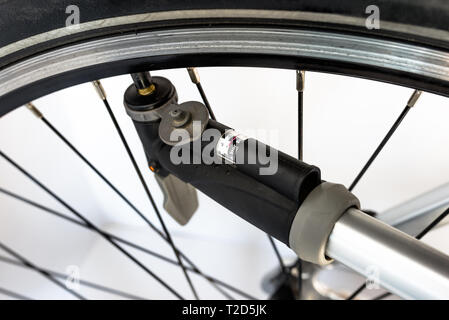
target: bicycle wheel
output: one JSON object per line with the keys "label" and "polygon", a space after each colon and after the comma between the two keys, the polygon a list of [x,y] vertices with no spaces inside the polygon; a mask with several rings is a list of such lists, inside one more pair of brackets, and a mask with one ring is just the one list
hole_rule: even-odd
{"label": "bicycle wheel", "polygon": [[[200,1],[186,4],[174,2],[157,4],[149,1],[130,2],[122,4],[108,2],[103,7],[92,1],[80,1],[76,8],[63,1],[51,7],[37,1],[30,3],[16,1],[5,3],[1,15],[1,26],[6,32],[0,43],[0,115],[4,115],[22,105],[52,92],[78,84],[107,77],[130,73],[137,74],[144,70],[155,70],[196,66],[248,66],[295,69],[334,73],[371,79],[406,86],[448,96],[449,58],[448,5],[440,1],[424,4],[414,1],[406,3],[399,1],[380,2],[377,8],[380,13],[380,29],[368,25],[371,12],[367,1],[359,1],[344,5],[330,2],[317,4],[312,1],[272,3],[251,1],[243,2],[228,1],[215,5]],[[154,278],[154,273],[118,245],[113,238],[82,217],[84,224],[104,237]],[[354,187],[416,101],[416,94],[365,168],[350,188]],[[284,242],[289,242],[289,232],[294,216],[289,216],[285,228],[267,232]],[[104,95],[103,100],[136,169],[137,165]],[[46,189],[54,198],[80,218],[78,212],[51,191]],[[173,244],[168,230],[155,230],[169,242]],[[182,265],[183,254],[173,247],[178,264]],[[47,125],[62,139],[68,141],[44,118]],[[144,219],[143,215],[122,195],[125,201]],[[83,161],[88,162],[72,145],[72,149]],[[192,288],[188,275],[189,269],[184,266],[183,271]],[[77,13],[81,19],[81,24],[65,25],[77,21]],[[14,160],[1,153],[9,162],[17,165]],[[157,211],[150,192],[146,190],[150,200]],[[142,184],[146,189],[144,179],[137,169]],[[29,105],[32,110],[42,119],[38,111]],[[34,179],[45,191],[45,186]],[[103,90],[97,82],[100,95]],[[192,264],[193,271],[199,271]]]}

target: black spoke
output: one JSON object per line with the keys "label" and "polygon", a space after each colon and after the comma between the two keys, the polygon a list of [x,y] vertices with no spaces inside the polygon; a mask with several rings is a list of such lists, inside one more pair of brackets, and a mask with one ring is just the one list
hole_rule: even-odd
{"label": "black spoke", "polygon": [[[198,72],[196,68],[190,67],[187,70],[191,79],[191,80],[197,87],[202,99],[204,104],[208,110],[209,112],[210,117],[212,120],[216,120],[216,118],[211,107],[206,95],[201,84],[200,77]],[[281,269],[285,272],[286,268],[279,251],[274,241],[268,233],[267,236],[271,245],[280,264]]]}
{"label": "black spoke", "polygon": [[[114,191],[130,208],[140,215],[144,214],[116,187],[104,175],[71,143],[58,131],[43,115],[35,106],[30,103],[26,107],[31,110],[34,114],[46,124],[50,130],[54,133],[84,162]],[[150,227],[156,232],[166,239],[160,230],[150,222]]]}
{"label": "black spoke", "polygon": [[67,203],[58,196],[33,176],[20,166],[14,161],[1,151],[0,152],[0,156],[3,158],[18,170],[37,185],[58,202],[75,215],[99,234],[107,241],[121,252],[148,274],[151,276],[163,286],[178,298],[183,300],[183,297],[164,281],[155,274],[132,255],[115,242],[112,238],[105,234],[93,224],[86,218]]}
{"label": "black spoke", "polygon": [[[304,95],[305,83],[305,71],[301,70],[296,70],[296,87],[298,94],[298,135],[297,139],[298,147],[298,160],[303,161],[303,143],[304,139],[303,114]],[[300,287],[299,288],[299,296],[301,295],[302,285],[302,268],[303,262],[298,256],[298,266]]]}
{"label": "black spoke", "polygon": [[[401,113],[395,122],[370,158],[349,187],[349,191],[352,191],[358,183],[368,169],[389,140],[400,125],[410,110],[416,103],[420,96],[422,92],[418,90],[415,90],[409,100],[406,106]],[[365,289],[365,284],[363,284],[354,291],[346,300],[352,300]]]}
{"label": "black spoke", "polygon": [[[187,70],[192,82],[196,85],[204,104],[208,110],[210,118],[213,120],[217,120],[212,109],[205,93],[201,84],[200,77],[198,71],[195,69],[197,68],[189,67]],[[242,295],[248,298],[250,296],[246,294]]]}
{"label": "black spoke", "polygon": [[415,90],[406,106],[403,110],[400,115],[395,122],[377,148],[371,156],[365,165],[356,177],[350,186],[348,191],[352,191],[366,172],[373,162],[375,160],[386,144],[400,125],[410,110],[414,105],[421,94],[421,91]]}
{"label": "black spoke", "polygon": [[190,67],[188,68],[187,69],[189,74],[192,82],[196,85],[204,104],[209,112],[210,117],[212,120],[216,120],[216,118],[211,107],[206,95],[203,89],[198,72],[196,68]]}
{"label": "black spoke", "polygon": [[449,208],[446,209],[446,210],[435,219],[420,233],[416,236],[416,239],[420,240],[421,239],[429,232],[441,222],[449,213]]}
{"label": "black spoke", "polygon": [[364,291],[366,287],[364,282],[364,284],[357,288],[351,295],[346,298],[346,300],[352,300],[356,297],[363,291]]}
{"label": "black spoke", "polygon": [[4,288],[0,287],[0,293],[4,295],[8,296],[15,299],[22,300],[34,300],[30,298],[15,292],[9,290]]}
{"label": "black spoke", "polygon": [[[103,91],[102,100],[112,121],[115,128],[119,136],[132,164],[144,190],[155,212],[164,232],[169,243],[181,267],[185,277],[196,299],[199,299],[198,295],[184,265],[182,261],[179,253],[175,246],[170,234],[160,213],[149,189],[145,181],[136,161],[132,152],[116,118]],[[151,227],[152,224],[150,222],[144,215],[139,212],[138,215]],[[102,85],[97,82],[98,84],[93,84],[97,87]]]}
{"label": "black spoke", "polygon": [[278,260],[282,271],[285,272],[287,271],[287,269],[285,265],[278,249],[273,239],[270,235],[267,234],[269,240],[272,246],[276,256]]}
{"label": "black spoke", "polygon": [[305,84],[305,71],[297,70],[297,81],[298,103],[298,159],[301,160],[303,159],[303,140],[304,142],[303,133],[303,100]]}
{"label": "black spoke", "polygon": [[[0,192],[11,197],[28,204],[43,211],[82,227],[95,231],[89,226],[82,222],[42,205],[4,189],[0,188]],[[188,271],[195,273],[209,281],[214,287],[228,299],[233,299],[233,297],[216,285],[218,284],[244,297],[253,300],[257,299],[230,285],[203,273],[194,267],[187,267]],[[179,266],[178,262],[127,240],[107,232],[100,231],[115,240],[131,247],[135,249],[171,264]]]}
{"label": "black spoke", "polygon": [[[85,280],[79,279],[79,283],[84,286],[92,288],[97,290],[116,295],[129,299],[142,300],[146,300],[146,299],[135,295],[124,292],[120,290],[114,289]],[[29,269],[29,267],[21,262],[8,258],[4,256],[0,255],[0,261],[9,264]],[[61,273],[47,269],[41,269],[43,270],[55,278],[66,279],[68,275]]]}
{"label": "black spoke", "polygon": [[[6,190],[0,188],[0,192],[10,196],[26,203],[40,209],[53,215],[80,226],[86,228],[91,229],[91,227],[82,222],[67,216],[66,215],[44,206],[33,201],[25,198]],[[205,274],[193,266],[186,269],[197,274],[209,281],[220,292],[229,299],[233,299],[231,296],[215,284],[217,284],[244,297],[252,300],[256,300],[256,298],[226,283],[211,276]],[[109,233],[101,231],[105,234],[109,236],[115,240],[131,247],[145,253],[172,264],[180,266],[178,262],[134,243]],[[182,252],[179,253],[182,255]],[[182,258],[186,259],[185,257]]]}
{"label": "black spoke", "polygon": [[[43,115],[41,111],[36,108],[32,103],[28,103],[27,108],[40,119],[44,122],[47,127],[68,146],[71,150],[103,180],[130,208],[138,214],[143,215],[131,201],[108,179],[75,147],[60,131],[56,129],[50,121]],[[150,227],[160,236],[166,241],[168,241],[165,235],[153,224],[149,222]],[[227,298],[232,299],[230,295],[212,283],[211,284]],[[180,255],[188,262],[189,262],[184,255],[184,254],[177,249]],[[197,269],[199,276],[203,274]],[[21,198],[21,197],[16,195],[16,198]],[[3,190],[4,193],[8,193],[7,191]],[[67,219],[66,215],[63,217]],[[113,237],[115,240],[119,239]],[[190,262],[189,264],[193,266]]]}
{"label": "black spoke", "polygon": [[382,294],[372,299],[373,300],[382,300],[392,295],[392,294],[387,292],[387,293]]}
{"label": "black spoke", "polygon": [[32,269],[38,273],[39,273],[50,281],[52,282],[75,297],[82,300],[87,300],[83,296],[73,290],[72,290],[66,286],[47,272],[34,264],[22,256],[18,253],[1,242],[0,243],[0,248],[20,261],[25,265],[31,269]]}
{"label": "black spoke", "polygon": [[[423,229],[423,231],[418,234],[415,238],[419,240],[421,239],[429,232],[435,227],[445,218],[449,215],[449,208],[448,208],[442,213],[427,226]],[[347,298],[347,300],[351,300],[353,299],[361,292],[365,289],[365,284],[364,284],[358,288],[353,294]],[[392,294],[390,293],[385,293],[384,296],[382,295],[378,297],[374,298],[374,300],[382,299]]]}
{"label": "black spoke", "polygon": [[[30,205],[62,219],[79,226],[95,232],[95,230],[88,225],[81,221],[77,220],[57,211],[40,204],[33,201],[25,198],[7,190],[0,188],[0,193],[7,195]],[[133,248],[146,253],[166,262],[177,265],[179,264],[175,261],[162,255],[138,245],[122,238],[105,231],[101,230],[101,234],[103,234],[109,237],[118,242],[120,242]],[[194,271],[191,267],[189,270]]]}
{"label": "black spoke", "polygon": [[303,95],[304,95],[302,91],[298,93],[298,159],[303,159]]}

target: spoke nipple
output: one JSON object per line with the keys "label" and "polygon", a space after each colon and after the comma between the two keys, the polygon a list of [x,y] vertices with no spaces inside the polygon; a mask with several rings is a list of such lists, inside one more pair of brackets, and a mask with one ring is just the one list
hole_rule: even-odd
{"label": "spoke nipple", "polygon": [[26,106],[37,118],[41,119],[43,118],[43,114],[36,108],[38,107],[35,107],[33,103],[29,102],[31,103],[27,103]]}
{"label": "spoke nipple", "polygon": [[415,90],[409,100],[407,104],[408,107],[410,108],[414,107],[414,106],[421,95],[422,93],[423,92],[419,90]]}
{"label": "spoke nipple", "polygon": [[303,92],[305,87],[305,71],[299,70],[297,70],[296,73],[296,79],[297,79],[296,83],[297,91],[299,92]]}
{"label": "spoke nipple", "polygon": [[100,81],[98,80],[96,80],[92,82],[98,94],[102,100],[106,100],[106,94],[104,89]]}
{"label": "spoke nipple", "polygon": [[188,67],[187,69],[192,82],[195,84],[199,84],[200,82],[200,77],[198,71],[193,67]]}

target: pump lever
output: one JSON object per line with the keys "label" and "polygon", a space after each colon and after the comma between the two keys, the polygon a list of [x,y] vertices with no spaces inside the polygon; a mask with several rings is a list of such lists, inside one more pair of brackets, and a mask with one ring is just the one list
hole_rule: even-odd
{"label": "pump lever", "polygon": [[194,214],[198,207],[198,199],[196,189],[189,184],[184,182],[175,176],[171,174],[164,177],[156,173],[155,177],[163,193],[164,197],[163,207],[171,216],[171,217],[181,225],[186,225]]}

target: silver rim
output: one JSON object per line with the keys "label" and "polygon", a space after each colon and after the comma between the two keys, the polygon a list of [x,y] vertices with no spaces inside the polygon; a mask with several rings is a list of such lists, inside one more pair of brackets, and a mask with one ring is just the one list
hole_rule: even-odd
{"label": "silver rim", "polygon": [[339,62],[352,63],[410,73],[437,80],[449,82],[449,53],[442,51],[377,39],[367,39],[362,37],[313,31],[235,28],[217,29],[189,29],[166,31],[156,31],[133,35],[124,35],[83,43],[60,49],[34,57],[5,69],[0,72],[0,97],[40,80],[75,70],[100,64],[136,58],[198,53],[230,53],[250,54],[254,53],[324,59]]}

